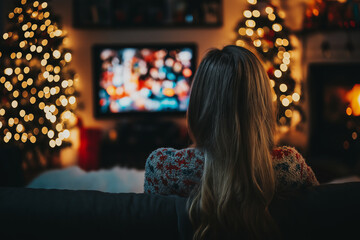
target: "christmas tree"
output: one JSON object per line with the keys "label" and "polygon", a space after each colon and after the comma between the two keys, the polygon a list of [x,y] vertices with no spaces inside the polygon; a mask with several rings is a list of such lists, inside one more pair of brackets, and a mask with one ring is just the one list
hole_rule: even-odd
{"label": "christmas tree", "polygon": [[266,68],[270,81],[272,87],[274,91],[273,100],[277,102],[278,110],[278,116],[277,120],[280,125],[289,125],[294,112],[295,111],[302,113],[301,108],[297,104],[300,99],[300,91],[295,91],[296,87],[296,81],[291,77],[290,66],[292,45],[289,37],[290,32],[284,24],[285,13],[280,11],[268,1],[264,0],[258,2],[257,0],[247,0],[249,7],[243,13],[243,17],[236,28],[237,36],[236,45],[249,47],[253,49],[262,60]]}
{"label": "christmas tree", "polygon": [[[46,1],[18,0],[13,11],[8,14],[9,21],[6,31],[3,35],[0,44],[0,143],[14,145],[21,148],[22,152],[27,154],[38,160],[39,155],[47,156],[45,159],[50,161],[49,154],[56,152],[61,148],[69,145],[70,129],[74,124],[76,120],[74,113],[76,105],[75,73],[67,67],[72,58],[71,52],[63,46],[66,38],[58,19],[52,13]],[[49,165],[49,162],[43,162],[42,165]]]}

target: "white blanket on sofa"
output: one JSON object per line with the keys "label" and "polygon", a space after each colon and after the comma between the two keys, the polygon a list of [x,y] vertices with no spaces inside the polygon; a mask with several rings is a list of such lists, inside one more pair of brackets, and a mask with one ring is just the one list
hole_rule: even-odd
{"label": "white blanket on sofa", "polygon": [[27,187],[32,188],[55,189],[82,190],[96,190],[104,192],[117,193],[126,193],[130,192],[139,193],[143,193],[144,177],[144,171],[140,170],[115,167],[111,169],[102,169],[95,171],[86,172],[77,166],[73,166],[67,168],[47,171],[41,174],[29,183]]}

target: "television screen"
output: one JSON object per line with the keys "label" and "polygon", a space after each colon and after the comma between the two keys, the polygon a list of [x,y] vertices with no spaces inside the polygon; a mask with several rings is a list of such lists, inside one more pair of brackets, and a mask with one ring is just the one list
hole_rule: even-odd
{"label": "television screen", "polygon": [[195,44],[177,44],[173,45],[97,45],[93,48],[94,67],[95,99],[95,115],[98,117],[122,114],[153,113],[176,114],[182,114],[186,112],[188,105],[191,82],[195,69],[197,48]]}

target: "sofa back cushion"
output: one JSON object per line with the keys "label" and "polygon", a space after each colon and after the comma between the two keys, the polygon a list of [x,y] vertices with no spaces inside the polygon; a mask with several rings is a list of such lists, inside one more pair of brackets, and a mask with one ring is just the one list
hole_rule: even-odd
{"label": "sofa back cushion", "polygon": [[[41,239],[127,239],[147,239],[151,236],[161,239],[187,239],[191,238],[191,227],[185,209],[186,199],[155,195],[128,193],[117,194],[94,191],[54,190],[21,188],[0,188],[0,224],[1,228],[0,239]],[[1,238],[1,234],[5,235],[6,238]]]}
{"label": "sofa back cushion", "polygon": [[[192,239],[192,229],[186,209],[186,203],[187,199],[173,196],[127,193],[108,193],[86,190],[56,190],[20,188],[0,188],[0,239],[185,239]],[[270,207],[271,214],[278,223],[284,239],[352,239],[352,236],[358,236],[358,229],[360,225],[360,182],[329,184],[303,189],[274,199]]]}

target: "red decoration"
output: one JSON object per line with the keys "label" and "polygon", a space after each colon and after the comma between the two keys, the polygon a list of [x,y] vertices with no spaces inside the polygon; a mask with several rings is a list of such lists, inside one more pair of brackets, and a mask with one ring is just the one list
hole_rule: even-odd
{"label": "red decoration", "polygon": [[269,67],[267,71],[267,73],[270,79],[274,78],[274,74],[275,68],[273,67]]}
{"label": "red decoration", "polygon": [[102,130],[98,128],[85,128],[83,125],[81,120],[79,118],[80,138],[80,144],[79,151],[78,166],[87,171],[100,169],[99,168],[99,160],[100,148],[100,144],[102,137]]}

